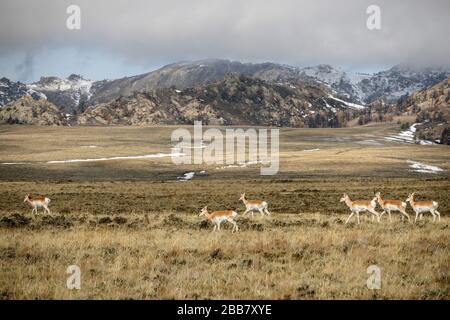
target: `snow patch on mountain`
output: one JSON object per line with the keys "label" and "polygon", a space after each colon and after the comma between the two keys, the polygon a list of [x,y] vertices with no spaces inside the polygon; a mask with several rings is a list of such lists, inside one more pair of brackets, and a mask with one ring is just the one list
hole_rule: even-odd
{"label": "snow patch on mountain", "polygon": [[374,74],[354,73],[344,71],[340,68],[333,67],[329,65],[320,65],[312,67],[299,68],[300,75],[309,77],[322,84],[326,85],[334,92],[341,96],[345,97],[352,101],[364,104],[372,102],[378,99],[388,102],[395,102],[402,97],[411,93],[430,86],[443,80],[450,76],[450,68],[439,67],[431,68],[417,68],[409,66],[398,65],[386,70]]}
{"label": "snow patch on mountain", "polygon": [[37,82],[27,85],[28,91],[39,92],[41,96],[45,96],[48,100],[62,108],[66,113],[74,113],[83,103],[87,103],[91,98],[93,94],[91,89],[93,85],[94,81],[85,79],[81,76],[72,74],[67,78],[63,79],[56,77],[43,77]]}
{"label": "snow patch on mountain", "polygon": [[41,94],[37,92],[32,90],[28,90],[25,84],[18,82],[12,81],[4,77],[0,79],[0,107],[6,104],[16,100],[20,98],[25,95],[29,95],[38,100],[41,96]]}
{"label": "snow patch on mountain", "polygon": [[345,101],[341,99],[335,97],[331,95],[329,95],[329,99],[330,98],[339,102],[343,103],[345,106],[350,107],[356,109],[362,109],[366,108],[365,106],[358,104],[350,102]]}
{"label": "snow patch on mountain", "polygon": [[79,104],[81,95],[86,95],[88,101],[92,97],[91,88],[94,81],[85,79],[83,77],[76,75],[72,75],[65,79],[61,79],[56,77],[42,77],[40,81],[32,84],[27,85],[29,90],[33,90],[39,92],[43,92],[48,91],[53,92],[57,91],[62,92],[69,91],[73,92],[73,96],[75,101],[77,105]]}

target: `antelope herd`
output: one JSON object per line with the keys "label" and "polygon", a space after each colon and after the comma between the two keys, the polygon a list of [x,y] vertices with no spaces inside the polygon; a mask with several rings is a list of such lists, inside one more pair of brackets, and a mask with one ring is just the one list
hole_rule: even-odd
{"label": "antelope herd", "polygon": [[[359,216],[359,212],[367,211],[373,214],[372,219],[375,215],[379,223],[383,214],[387,212],[390,220],[392,223],[391,211],[399,211],[402,215],[402,221],[405,215],[410,222],[410,218],[406,211],[407,202],[409,202],[416,215],[415,222],[416,222],[420,213],[420,219],[422,219],[423,213],[430,212],[433,217],[433,222],[435,222],[437,216],[440,222],[440,214],[437,210],[438,206],[438,202],[434,201],[426,201],[414,202],[414,193],[410,193],[405,203],[399,200],[383,199],[380,192],[377,192],[372,200],[351,200],[348,195],[344,193],[340,201],[345,203],[350,208],[351,212],[345,223],[349,223],[348,222],[355,212],[357,215],[358,224],[360,223]],[[375,212],[376,200],[383,210],[383,211],[380,215],[376,210]]]}
{"label": "antelope herd", "polygon": [[[351,212],[345,222],[346,225],[356,213],[357,223],[360,224],[360,219],[359,214],[362,212],[370,212],[373,222],[375,217],[380,224],[382,215],[387,213],[389,217],[389,221],[392,222],[391,213],[397,211],[401,213],[402,221],[405,217],[410,221],[410,217],[406,211],[408,201],[415,214],[415,222],[419,219],[423,219],[423,213],[430,212],[433,217],[433,223],[437,217],[440,222],[440,214],[437,210],[438,206],[438,202],[434,201],[414,201],[414,193],[410,193],[405,202],[393,199],[383,199],[380,192],[377,192],[371,200],[352,200],[345,192],[339,202],[344,202],[349,208]],[[216,211],[209,213],[206,205],[201,211],[199,216],[204,216],[213,223],[214,227],[213,231],[220,231],[220,226],[222,222],[227,222],[233,225],[232,233],[240,231],[236,221],[238,215],[237,211],[229,210]],[[260,213],[262,217],[271,215],[268,209],[268,202],[261,200],[253,200],[247,199],[244,192],[239,199],[245,206],[245,210],[242,216],[245,216],[248,212],[252,212],[252,218],[255,211]],[[48,206],[50,202],[49,198],[41,195],[35,196],[28,194],[24,198],[24,203],[28,203],[32,208],[31,214],[37,214],[37,208],[43,208],[49,215],[50,213]],[[383,211],[379,214],[375,209],[378,204]]]}

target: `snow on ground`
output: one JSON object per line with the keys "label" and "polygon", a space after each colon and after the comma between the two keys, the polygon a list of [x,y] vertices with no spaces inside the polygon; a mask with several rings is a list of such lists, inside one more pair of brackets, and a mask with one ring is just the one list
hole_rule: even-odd
{"label": "snow on ground", "polygon": [[321,150],[318,148],[314,148],[316,149],[306,149],[302,151],[304,152],[312,152]]}
{"label": "snow on ground", "polygon": [[388,136],[383,139],[396,142],[400,142],[413,144],[417,143],[423,145],[430,145],[435,144],[431,141],[423,140],[416,140],[415,138],[416,126],[421,123],[416,123],[412,125],[408,128],[409,129],[400,132],[399,134],[395,135]]}
{"label": "snow on ground", "polygon": [[6,162],[2,163],[2,165],[15,165],[30,164],[27,162]]}
{"label": "snow on ground", "polygon": [[190,146],[188,145],[180,147],[171,147],[172,152],[181,152],[179,151],[183,148],[190,149],[203,149],[207,147],[207,144],[206,144],[202,141],[200,146],[196,146],[194,142],[194,146]]}
{"label": "snow on ground", "polygon": [[47,100],[47,96],[43,93],[35,90],[31,88],[27,87],[27,94],[31,96],[31,95],[36,94],[41,98]]}
{"label": "snow on ground", "polygon": [[340,102],[349,107],[357,109],[365,109],[366,107],[362,105],[357,104],[345,101],[337,98],[331,95],[329,95],[329,99],[330,98],[339,102]]}
{"label": "snow on ground", "polygon": [[427,173],[436,174],[439,172],[445,171],[443,169],[436,166],[429,165],[415,161],[409,160],[407,162],[412,171],[422,173]]}
{"label": "snow on ground", "polygon": [[73,163],[80,162],[93,162],[102,161],[119,160],[140,159],[154,158],[173,157],[177,157],[185,155],[181,153],[173,153],[175,152],[167,154],[164,153],[150,154],[138,156],[122,156],[110,157],[100,158],[80,159],[58,160],[48,161],[45,163],[50,164]]}
{"label": "snow on ground", "polygon": [[188,173],[184,173],[184,175],[180,177],[178,177],[179,181],[186,181],[190,180],[194,177],[195,173],[196,172],[186,172]]}
{"label": "snow on ground", "polygon": [[336,113],[336,110],[333,106],[329,105],[325,99],[321,99],[325,102],[327,108],[328,108],[334,113]]}
{"label": "snow on ground", "polygon": [[257,161],[252,161],[238,162],[237,164],[233,164],[227,165],[220,167],[216,167],[216,169],[220,169],[235,168],[244,168],[250,165],[262,164],[266,164],[270,162],[268,162],[259,160]]}

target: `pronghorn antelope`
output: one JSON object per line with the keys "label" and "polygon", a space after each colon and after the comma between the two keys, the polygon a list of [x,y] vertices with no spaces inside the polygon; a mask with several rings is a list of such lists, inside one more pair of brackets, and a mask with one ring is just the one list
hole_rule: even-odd
{"label": "pronghorn antelope", "polygon": [[380,192],[376,192],[376,196],[379,204],[383,210],[384,211],[380,214],[380,218],[387,212],[389,216],[389,221],[392,222],[391,215],[391,211],[400,211],[403,215],[402,214],[402,219],[403,221],[403,216],[407,216],[408,221],[410,221],[410,217],[409,216],[406,212],[406,202],[403,202],[399,200],[386,199],[382,199]]}
{"label": "pronghorn antelope", "polygon": [[436,214],[438,217],[438,221],[440,221],[440,214],[437,210],[438,206],[438,202],[434,201],[420,201],[416,202],[414,199],[414,193],[410,193],[407,199],[406,198],[406,202],[409,202],[416,215],[415,218],[415,222],[417,221],[419,214],[420,214],[421,219],[422,217],[424,212],[430,212],[433,216],[433,222],[435,222],[436,218]]}
{"label": "pronghorn antelope", "polygon": [[48,206],[51,200],[48,198],[44,196],[31,196],[27,194],[24,199],[24,203],[28,203],[33,207],[32,212],[32,216],[34,212],[36,215],[37,213],[37,209],[43,207],[48,214],[50,214],[50,210],[49,210]]}
{"label": "pronghorn antelope", "polygon": [[258,210],[263,217],[265,212],[267,215],[271,215],[267,208],[269,204],[265,201],[257,200],[247,200],[244,192],[238,200],[242,200],[246,208],[245,213],[244,211],[243,216],[247,214],[248,212],[252,212],[252,218],[254,215],[254,211]]}
{"label": "pronghorn antelope", "polygon": [[376,204],[376,200],[377,198],[375,197],[371,200],[351,200],[345,192],[340,200],[340,202],[345,202],[348,207],[350,208],[351,212],[345,223],[346,225],[352,216],[356,213],[358,222],[358,224],[360,223],[359,214],[361,212],[368,211],[377,217],[377,221],[380,222],[380,218],[379,213],[375,211]]}
{"label": "pronghorn antelope", "polygon": [[200,216],[204,215],[214,224],[214,228],[213,231],[217,231],[216,230],[220,231],[220,224],[225,221],[227,221],[233,225],[232,233],[236,231],[240,231],[235,220],[237,217],[237,212],[233,211],[215,211],[211,213],[208,212],[207,206],[206,206],[200,211],[202,212],[198,215]]}

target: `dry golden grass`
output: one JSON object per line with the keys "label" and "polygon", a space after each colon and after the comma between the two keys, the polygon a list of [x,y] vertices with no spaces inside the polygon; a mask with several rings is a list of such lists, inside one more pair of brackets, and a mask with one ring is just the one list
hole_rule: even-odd
{"label": "dry golden grass", "polygon": [[[341,223],[347,217],[340,215],[326,216],[319,214],[288,215],[276,213],[272,218],[239,218],[241,232],[232,235],[228,226],[219,233],[211,233],[212,227],[194,214],[164,214],[150,214],[148,223],[145,215],[124,216],[111,222],[106,216],[56,216],[52,219],[38,217],[26,226],[2,229],[0,237],[0,292],[3,299],[96,299],[100,298],[113,299],[287,299],[362,299],[446,299],[450,297],[449,241],[448,230],[449,219],[445,217],[440,223],[433,224],[426,220],[414,225],[399,222],[398,216],[391,225],[385,220],[379,226],[364,218],[361,225]],[[370,290],[366,288],[367,267],[374,264],[382,269],[382,290]],[[67,290],[65,269],[74,263],[81,268],[81,290]]]}
{"label": "dry golden grass", "polygon": [[[22,165],[0,165],[0,298],[7,299],[128,299],[190,298],[195,299],[324,299],[360,298],[392,299],[450,299],[450,209],[450,149],[446,146],[420,146],[387,142],[382,137],[399,131],[398,126],[385,124],[341,129],[282,129],[280,173],[274,176],[259,176],[259,167],[219,169],[214,166],[174,166],[169,158],[46,165],[49,160],[137,155],[170,151],[170,127],[113,127],[59,128],[20,126],[0,126],[0,162],[27,162]],[[429,214],[417,224],[401,223],[398,214],[393,214],[394,221],[391,225],[385,215],[381,224],[372,223],[363,213],[361,225],[343,224],[350,210],[338,200],[344,191],[354,198],[370,199],[377,190],[385,197],[405,200],[409,192],[415,191],[417,200],[438,200],[442,219],[441,223],[431,223]],[[224,225],[221,233],[213,234],[211,225],[198,216],[200,208],[206,205],[212,210],[233,209],[242,214],[244,207],[238,200],[241,192],[246,192],[249,198],[268,200],[273,217],[238,217],[240,232],[232,235],[231,228]],[[30,217],[31,209],[23,203],[25,193],[41,193],[51,197],[52,216]],[[366,285],[368,265],[379,265],[382,273],[382,290],[369,290]],[[406,161],[410,159],[438,166],[446,170],[438,174],[412,173]],[[81,290],[68,290],[66,268],[73,263],[81,267]],[[177,177],[188,171],[207,170],[206,176],[196,175],[192,181],[178,182]],[[321,149],[313,152],[303,150]]]}

